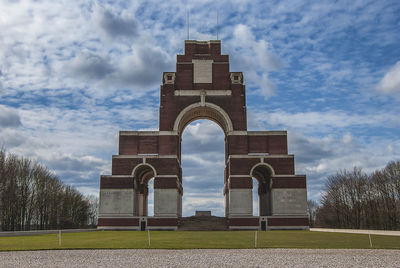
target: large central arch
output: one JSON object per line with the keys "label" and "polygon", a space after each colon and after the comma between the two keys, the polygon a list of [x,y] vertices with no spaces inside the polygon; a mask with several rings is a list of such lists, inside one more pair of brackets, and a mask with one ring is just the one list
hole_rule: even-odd
{"label": "large central arch", "polygon": [[176,131],[180,136],[185,127],[192,122],[199,119],[208,119],[216,123],[221,127],[224,132],[225,136],[226,136],[233,131],[233,127],[232,122],[227,113],[219,106],[212,103],[204,102],[205,103],[197,102],[199,103],[194,103],[190,105],[181,111],[177,117],[174,123],[173,131]]}
{"label": "large central arch", "polygon": [[[206,102],[201,97],[201,101],[189,105],[182,110],[177,116],[174,122],[173,127],[173,132],[177,134],[179,137],[178,156],[180,164],[182,160],[182,136],[185,129],[190,123],[200,119],[206,119],[211,121],[217,124],[222,130],[224,134],[224,140],[226,141],[228,135],[233,132],[233,125],[231,120],[227,112],[222,108],[214,103]],[[225,144],[225,160],[227,158],[226,142]],[[199,94],[204,97],[205,93],[204,91]],[[181,183],[183,186],[182,177],[182,172],[181,175]],[[180,211],[180,215],[182,215],[182,211]],[[226,169],[224,168],[224,174]],[[180,205],[182,210],[182,203],[181,205]]]}
{"label": "large central arch", "polygon": [[[185,54],[177,56],[176,72],[163,72],[160,94],[159,121],[159,131],[119,131],[119,153],[112,158],[112,175],[101,176],[100,185],[100,198],[99,227],[104,228],[164,229],[177,229],[182,215],[182,179],[181,156],[181,135],[185,127],[191,122],[198,119],[208,119],[214,121],[223,129],[225,136],[225,168],[224,177],[225,215],[229,229],[303,229],[307,228],[306,203],[307,198],[306,187],[306,179],[304,175],[295,175],[294,156],[287,153],[287,131],[247,131],[247,121],[245,88],[242,72],[229,72],[229,56],[221,54],[221,41],[211,41],[207,42],[189,40],[185,42]],[[148,217],[145,205],[147,201],[147,181],[154,176],[154,217]],[[252,178],[256,178],[259,186],[260,217],[252,217]]]}
{"label": "large central arch", "polygon": [[225,152],[225,137],[223,129],[213,121],[208,119],[196,118],[187,125],[181,134],[181,147],[182,185],[183,189],[182,202],[182,217],[188,217],[200,213],[197,211],[208,211],[215,216],[225,216],[224,207],[224,199],[223,190],[224,186]]}

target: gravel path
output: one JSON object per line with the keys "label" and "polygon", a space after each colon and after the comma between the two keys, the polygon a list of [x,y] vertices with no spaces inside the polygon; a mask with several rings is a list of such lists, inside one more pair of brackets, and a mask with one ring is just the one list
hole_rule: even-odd
{"label": "gravel path", "polygon": [[240,249],[236,250],[65,250],[43,251],[0,252],[0,267],[123,267],[247,267],[400,267],[400,251],[392,250],[363,250],[299,249]]}

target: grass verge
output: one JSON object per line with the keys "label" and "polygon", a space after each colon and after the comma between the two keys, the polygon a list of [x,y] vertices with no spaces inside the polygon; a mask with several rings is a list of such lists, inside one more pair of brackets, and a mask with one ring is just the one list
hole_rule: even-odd
{"label": "grass verge", "polygon": [[[70,233],[61,235],[61,247],[59,244],[58,234],[53,234],[33,236],[0,237],[0,251],[15,250],[33,250],[56,249],[141,249],[145,248],[158,249],[237,249],[255,248],[255,231],[215,231],[211,232],[203,231],[150,231],[150,247],[148,241],[148,232],[132,231],[98,231],[100,232]],[[257,248],[320,248],[333,249],[337,248],[346,249],[370,249],[369,235],[363,234],[333,233],[323,232],[297,231],[259,231],[257,234]],[[373,248],[384,249],[400,249],[400,237],[393,236],[371,235]]]}

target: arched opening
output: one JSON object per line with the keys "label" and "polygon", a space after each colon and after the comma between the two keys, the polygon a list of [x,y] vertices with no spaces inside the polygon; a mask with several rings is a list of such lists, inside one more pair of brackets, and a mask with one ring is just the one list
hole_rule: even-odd
{"label": "arched opening", "polygon": [[252,178],[253,182],[252,197],[253,197],[252,202],[253,200],[253,216],[258,216],[260,215],[259,210],[259,193],[258,188],[259,190],[258,181],[258,180],[254,178]]}
{"label": "arched opening", "polygon": [[[142,164],[138,166],[132,171],[136,187],[136,214],[139,216],[150,216],[154,215],[154,191],[153,184],[156,173],[155,168],[148,164]],[[151,195],[151,198],[148,196]]]}
{"label": "arched opening", "polygon": [[181,134],[181,153],[183,196],[183,203],[182,212],[183,216],[193,216],[196,210],[209,211],[215,216],[224,216],[224,199],[223,192],[224,182],[225,150],[224,133],[219,125],[210,120],[200,119],[196,118],[187,123]]}
{"label": "arched opening", "polygon": [[214,104],[205,102],[206,103],[195,103],[187,107],[180,112],[175,121],[174,126],[174,131],[176,131],[181,135],[186,126],[195,120],[200,119],[208,119],[213,121],[219,125],[223,130],[226,135],[233,130],[233,126],[231,120],[226,112],[220,107]]}
{"label": "arched opening", "polygon": [[[274,173],[273,168],[266,164],[262,163],[254,166],[251,171],[250,175],[257,181],[258,206],[258,216],[269,216],[272,214],[271,197],[272,177]],[[255,184],[253,184],[253,193],[255,190]],[[253,209],[253,215],[256,215],[254,211]],[[254,204],[253,207],[254,209]]]}
{"label": "arched opening", "polygon": [[154,178],[151,178],[148,182],[147,188],[148,190],[147,207],[147,216],[154,216]]}

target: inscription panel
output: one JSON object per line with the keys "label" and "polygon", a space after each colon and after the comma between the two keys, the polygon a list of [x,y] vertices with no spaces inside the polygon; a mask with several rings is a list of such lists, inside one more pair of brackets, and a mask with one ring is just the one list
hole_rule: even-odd
{"label": "inscription panel", "polygon": [[178,204],[179,200],[178,198],[179,192],[175,189],[156,189],[158,188],[154,189],[154,215],[157,217],[162,217],[169,216],[174,217],[178,215]]}
{"label": "inscription panel", "polygon": [[132,216],[135,214],[134,207],[134,196],[135,194],[133,189],[100,189],[100,201],[99,216],[109,215],[118,216],[116,215],[123,216]]}
{"label": "inscription panel", "polygon": [[213,60],[194,60],[196,59],[192,60],[192,61],[194,65],[193,70],[194,68],[194,83],[212,83],[212,66]]}
{"label": "inscription panel", "polygon": [[272,199],[273,215],[305,215],[306,213],[307,206],[306,202],[307,198],[307,193],[306,189],[272,189]]}
{"label": "inscription panel", "polygon": [[229,215],[232,216],[252,216],[253,212],[253,208],[252,191],[251,189],[230,189],[229,197],[230,199],[229,210],[230,208]]}

